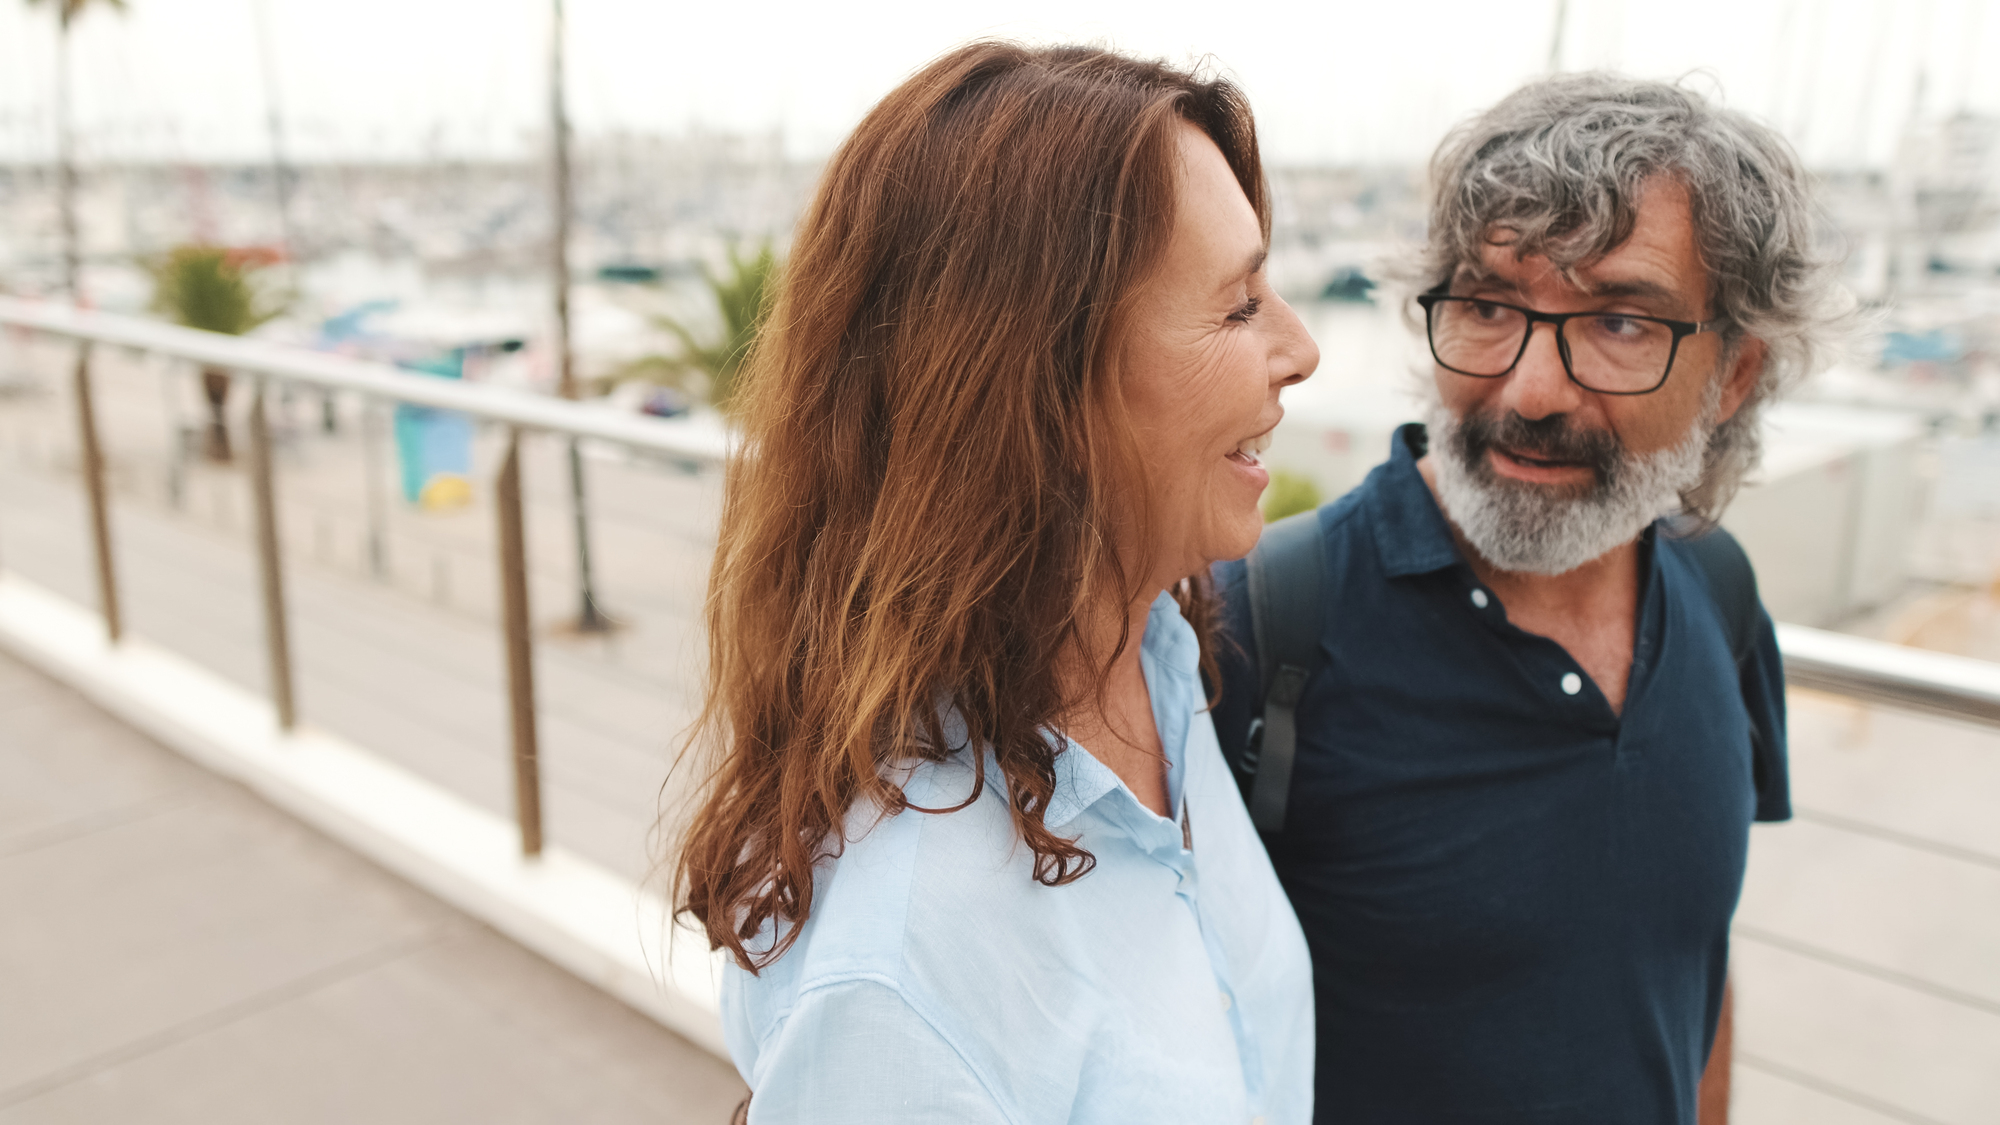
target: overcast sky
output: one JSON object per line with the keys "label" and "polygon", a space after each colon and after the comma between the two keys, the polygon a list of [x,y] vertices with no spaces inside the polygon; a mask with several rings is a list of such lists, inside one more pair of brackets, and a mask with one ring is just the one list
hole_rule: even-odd
{"label": "overcast sky", "polygon": [[[794,156],[823,156],[885,90],[940,51],[974,36],[1096,42],[1180,61],[1207,55],[1248,89],[1274,163],[1402,163],[1424,159],[1448,125],[1547,68],[1558,0],[1377,0],[1253,5],[1142,0],[962,0],[668,4],[649,0],[569,0],[572,111],[579,129],[780,131]],[[544,121],[548,0],[129,0],[126,14],[94,9],[75,30],[77,109],[86,157],[264,158],[266,101],[260,70],[258,11],[262,4],[291,148],[302,158],[522,154]],[[2000,2],[1980,0],[1569,0],[1563,67],[1611,67],[1658,78],[1690,73],[1732,104],[1779,124],[1814,164],[1882,165],[1911,114],[2000,110]],[[40,158],[52,151],[53,1],[0,0],[0,159]]]}

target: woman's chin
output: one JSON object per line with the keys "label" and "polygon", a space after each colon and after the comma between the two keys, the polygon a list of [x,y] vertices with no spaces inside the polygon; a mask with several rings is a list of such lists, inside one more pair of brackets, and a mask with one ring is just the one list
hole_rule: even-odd
{"label": "woman's chin", "polygon": [[1218,550],[1209,556],[1216,561],[1231,561],[1243,558],[1255,548],[1264,526],[1261,509],[1253,504],[1245,513],[1234,513],[1226,525],[1228,533],[1218,536],[1214,545]]}

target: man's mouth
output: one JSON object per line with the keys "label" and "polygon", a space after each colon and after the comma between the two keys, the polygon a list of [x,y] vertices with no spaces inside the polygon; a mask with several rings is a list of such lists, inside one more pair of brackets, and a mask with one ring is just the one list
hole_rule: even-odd
{"label": "man's mouth", "polygon": [[1494,445],[1492,449],[1496,454],[1528,467],[1552,470],[1577,469],[1594,470],[1594,464],[1583,461],[1535,456],[1517,449]]}
{"label": "man's mouth", "polygon": [[1243,440],[1225,458],[1247,465],[1256,466],[1261,465],[1261,455],[1268,450],[1271,444],[1273,430],[1268,430],[1263,433]]}

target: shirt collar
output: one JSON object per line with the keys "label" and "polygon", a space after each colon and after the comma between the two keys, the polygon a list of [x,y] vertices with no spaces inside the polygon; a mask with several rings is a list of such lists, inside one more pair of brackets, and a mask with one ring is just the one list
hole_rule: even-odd
{"label": "shirt collar", "polygon": [[[1156,726],[1169,762],[1169,797],[1177,811],[1185,772],[1185,747],[1191,715],[1180,714],[1192,680],[1199,676],[1199,640],[1170,593],[1162,592],[1152,604],[1140,647],[1142,667],[1153,703]],[[1069,823],[1109,793],[1125,792],[1135,805],[1118,776],[1080,745],[1064,737],[1054,764],[1055,787],[1043,819],[1050,829]]]}
{"label": "shirt collar", "polygon": [[1445,517],[1415,463],[1428,449],[1427,431],[1422,423],[1406,423],[1394,433],[1389,461],[1372,472],[1381,476],[1368,495],[1379,560],[1387,577],[1397,577],[1427,573],[1455,566],[1463,562]]}

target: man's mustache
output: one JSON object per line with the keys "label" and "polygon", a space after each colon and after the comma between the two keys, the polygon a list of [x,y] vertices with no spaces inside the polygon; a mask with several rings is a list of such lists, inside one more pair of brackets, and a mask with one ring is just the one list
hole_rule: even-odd
{"label": "man's mustache", "polygon": [[1557,414],[1530,420],[1510,410],[1499,414],[1466,413],[1455,428],[1455,451],[1469,470],[1484,477],[1492,474],[1486,455],[1494,446],[1535,459],[1581,464],[1594,470],[1599,486],[1608,483],[1621,463],[1623,452],[1622,443],[1610,431],[1574,426],[1567,415]]}

